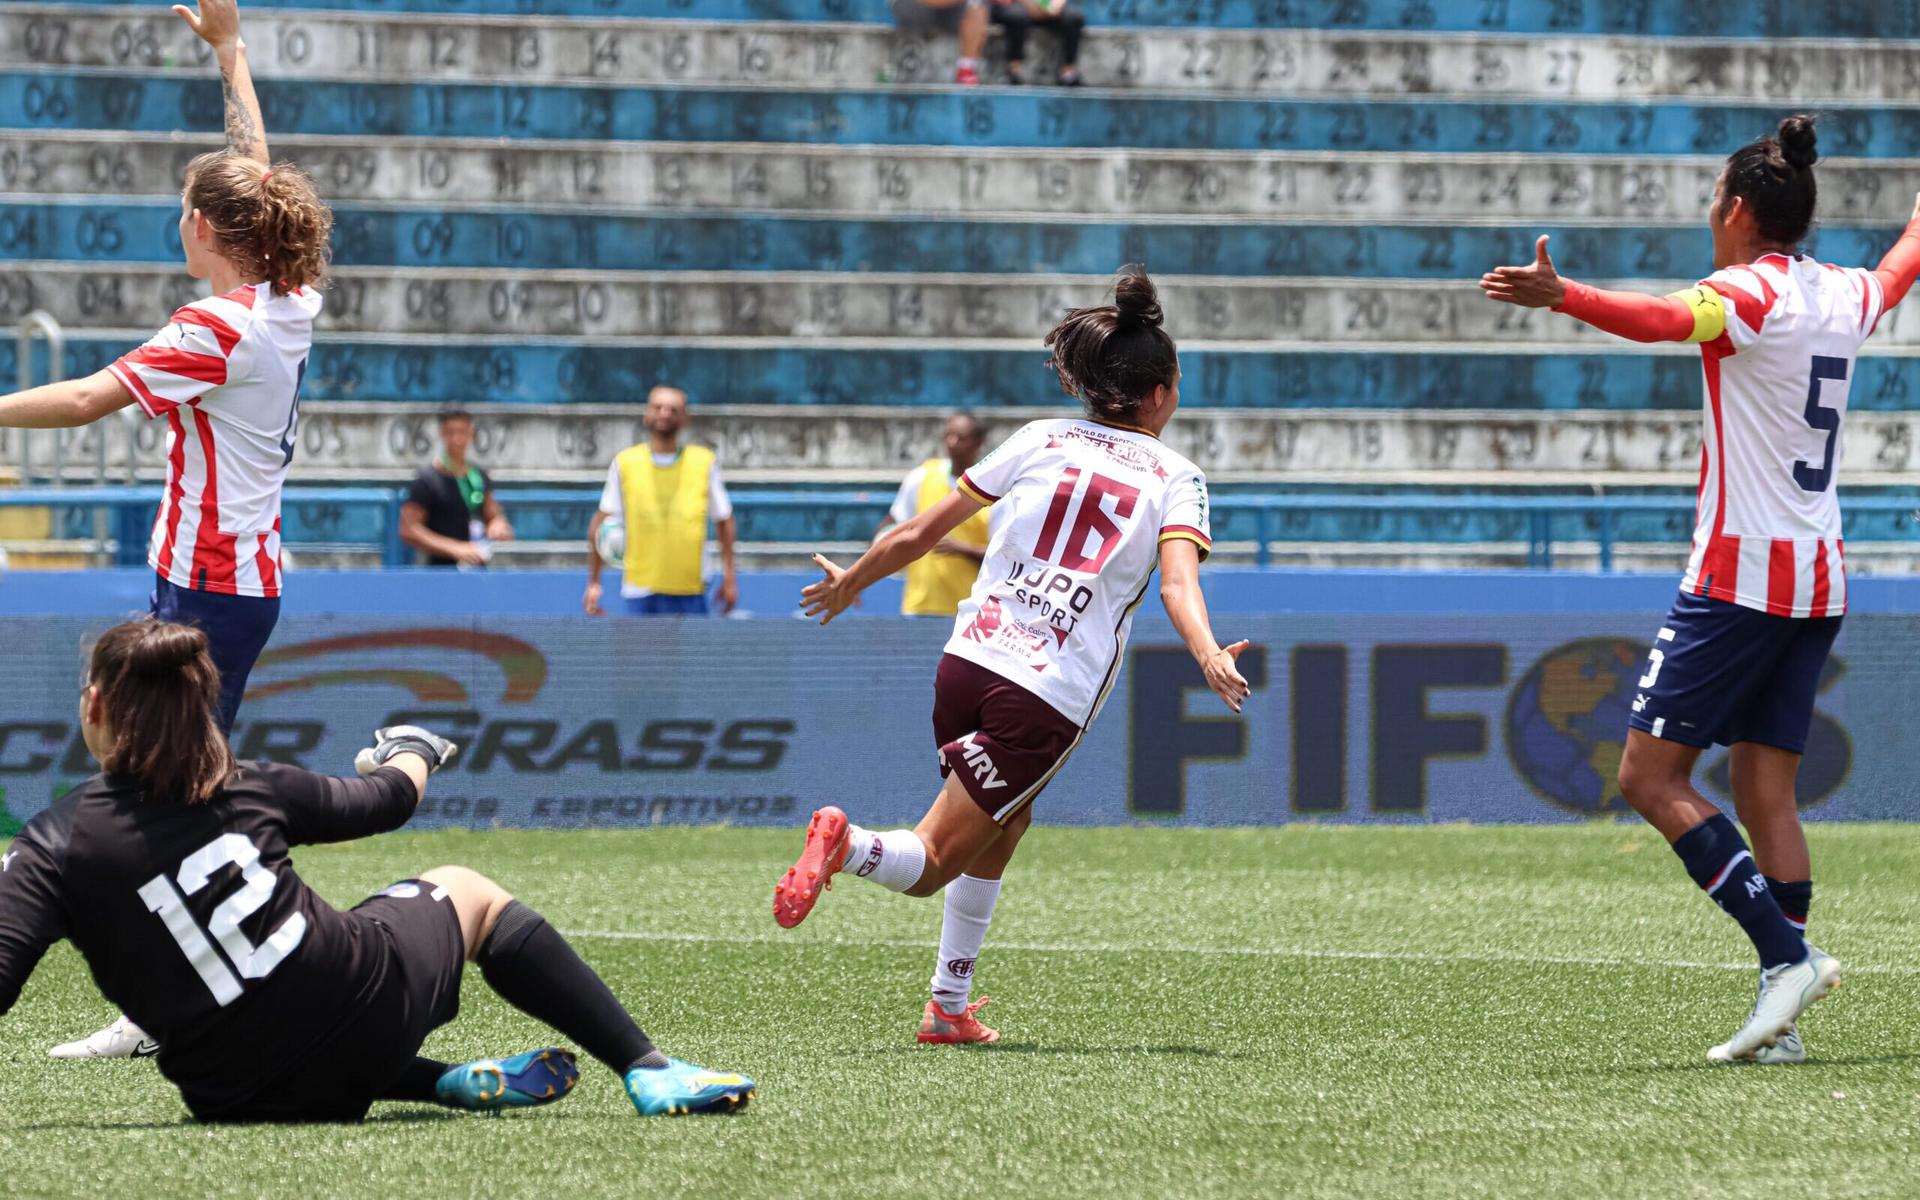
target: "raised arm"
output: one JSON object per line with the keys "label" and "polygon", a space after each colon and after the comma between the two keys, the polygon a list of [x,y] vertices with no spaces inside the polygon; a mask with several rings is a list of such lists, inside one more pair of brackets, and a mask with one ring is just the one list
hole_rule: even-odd
{"label": "raised arm", "polygon": [[1874,273],[1881,285],[1884,296],[1882,313],[1900,303],[1920,274],[1920,196],[1916,196],[1915,209],[1902,236],[1883,258]]}
{"label": "raised arm", "polygon": [[53,383],[0,397],[0,427],[30,429],[78,428],[133,403],[134,397],[110,370],[102,370],[84,378]]}
{"label": "raised arm", "polygon": [[200,0],[197,14],[183,4],[172,8],[214,50],[223,83],[228,148],[231,153],[255,160],[263,166],[270,166],[264,122],[248,65],[245,43],[241,36],[236,0]]}
{"label": "raised arm", "polygon": [[825,579],[803,588],[802,601],[807,616],[820,616],[823,625],[851,605],[864,589],[931,552],[952,531],[978,512],[982,505],[962,491],[955,491],[922,513],[885,531],[851,568],[842,569],[819,553],[812,558],[825,574]]}
{"label": "raised arm", "polygon": [[1642,342],[1706,342],[1718,337],[1725,329],[1724,301],[1712,289],[1698,286],[1664,296],[1604,290],[1558,276],[1547,250],[1548,234],[1536,239],[1536,261],[1525,266],[1500,266],[1483,276],[1479,286],[1490,299],[1523,307],[1546,307],[1573,317],[1611,334]]}
{"label": "raised arm", "polygon": [[1237,670],[1237,659],[1250,643],[1245,639],[1223,648],[1215,639],[1198,577],[1200,550],[1195,542],[1182,538],[1169,538],[1160,542],[1161,601],[1178,634],[1200,667],[1210,687],[1237,714],[1250,693],[1250,686]]}

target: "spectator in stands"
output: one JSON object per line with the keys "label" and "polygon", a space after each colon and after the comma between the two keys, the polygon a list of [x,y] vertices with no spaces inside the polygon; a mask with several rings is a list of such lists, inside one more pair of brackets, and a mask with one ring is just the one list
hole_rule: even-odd
{"label": "spectator in stands", "polygon": [[[907,616],[956,616],[959,604],[971,593],[989,542],[989,509],[982,509],[937,543],[931,553],[908,566],[902,611]],[[963,411],[948,417],[943,435],[944,457],[932,457],[909,472],[875,538],[889,528],[922,514],[954,492],[959,476],[979,460],[985,439],[985,430],[973,414]]]}
{"label": "spectator in stands", "polygon": [[907,33],[949,32],[958,34],[959,54],[955,77],[955,83],[972,86],[980,83],[979,67],[988,32],[987,0],[889,0],[898,30]]}
{"label": "spectator in stands", "polygon": [[418,468],[401,511],[400,537],[419,552],[423,566],[476,568],[490,561],[492,543],[512,540],[514,533],[486,472],[466,458],[473,439],[474,422],[470,413],[454,407],[441,411],[439,422],[442,451],[434,461]]}
{"label": "spectator in stands", "polygon": [[609,518],[622,520],[624,533],[622,596],[628,612],[637,615],[704,615],[709,611],[705,590],[705,549],[710,521],[718,536],[724,572],[717,596],[721,613],[732,612],[738,597],[735,557],[736,528],[731,505],[714,452],[704,446],[681,446],[680,435],[687,421],[687,397],[678,388],[655,387],[648,396],[645,418],[650,440],[621,452],[611,464],[602,497],[589,529],[589,578],[583,602],[588,616],[602,614],[600,531]]}
{"label": "spectator in stands", "polygon": [[992,0],[990,21],[1004,30],[1009,84],[1020,85],[1027,83],[1024,58],[1027,35],[1036,24],[1052,33],[1057,40],[1060,59],[1056,80],[1061,87],[1078,87],[1082,82],[1076,65],[1080,42],[1085,26],[1085,16],[1066,0]]}

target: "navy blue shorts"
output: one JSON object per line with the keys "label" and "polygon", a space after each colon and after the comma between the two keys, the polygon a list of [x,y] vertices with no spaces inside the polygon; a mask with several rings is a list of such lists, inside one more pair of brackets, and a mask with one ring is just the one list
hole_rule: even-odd
{"label": "navy blue shorts", "polygon": [[702,594],[684,596],[676,595],[650,594],[646,596],[625,598],[626,609],[630,615],[657,616],[685,615],[690,616],[705,616],[709,611],[706,595]]}
{"label": "navy blue shorts", "polygon": [[281,599],[229,595],[184,589],[158,577],[150,601],[150,613],[160,620],[196,626],[208,636],[210,653],[220,676],[221,689],[217,716],[222,732],[230,734],[252,669],[268,641],[277,622]]}
{"label": "navy blue shorts", "polygon": [[1630,716],[1630,727],[1663,739],[1697,747],[1752,742],[1802,754],[1808,737],[1820,678],[1843,617],[1797,618],[1778,616],[1718,600],[1682,593],[1677,599],[1651,651]]}

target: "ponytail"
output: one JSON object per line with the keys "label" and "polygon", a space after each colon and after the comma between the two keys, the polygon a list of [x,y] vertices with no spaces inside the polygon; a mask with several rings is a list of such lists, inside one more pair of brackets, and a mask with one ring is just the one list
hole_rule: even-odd
{"label": "ponytail", "polygon": [[332,213],[321,199],[310,177],[291,163],[281,161],[268,168],[251,159],[221,151],[196,156],[186,167],[184,195],[189,207],[200,211],[212,228],[219,251],[250,277],[264,278],[282,296],[303,287],[325,287],[329,266]]}
{"label": "ponytail", "polygon": [[1090,417],[1122,424],[1136,424],[1142,402],[1159,386],[1172,386],[1177,376],[1177,351],[1174,341],[1162,328],[1164,316],[1154,285],[1141,267],[1131,264],[1123,268],[1114,285],[1114,304],[1072,309],[1043,341],[1052,351],[1050,362],[1064,391],[1080,400]]}
{"label": "ponytail", "polygon": [[90,657],[89,684],[97,690],[113,742],[101,761],[107,771],[137,777],[151,797],[188,804],[205,803],[226,783],[236,766],[215,715],[220,691],[219,674],[211,658],[206,634],[192,626],[140,619],[111,628],[95,643]]}

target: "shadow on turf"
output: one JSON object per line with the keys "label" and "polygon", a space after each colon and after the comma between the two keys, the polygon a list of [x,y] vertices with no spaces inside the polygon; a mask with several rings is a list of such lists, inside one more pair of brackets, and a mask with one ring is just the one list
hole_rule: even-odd
{"label": "shadow on turf", "polygon": [[[975,1053],[1039,1054],[1093,1056],[1171,1055],[1223,1059],[1244,1059],[1251,1055],[1186,1045],[1138,1046],[1092,1046],[1050,1045],[1033,1042],[968,1043],[952,1048]],[[919,1047],[902,1048],[909,1053],[919,1052]]]}
{"label": "shadow on turf", "polygon": [[[115,1122],[108,1121],[94,1122],[84,1121],[39,1123],[19,1127],[28,1132],[65,1130],[110,1131],[241,1128],[276,1125],[272,1122],[230,1122],[202,1123],[183,1115],[175,1121]],[[307,1125],[374,1126],[436,1123],[444,1121],[474,1119],[474,1114],[448,1110],[417,1108],[407,1108],[373,1113],[359,1122],[312,1122]],[[543,1117],[562,1116],[567,1114],[543,1114]]]}
{"label": "shadow on turf", "polygon": [[[1821,1068],[1884,1065],[1890,1065],[1920,1061],[1920,1052],[1810,1058],[1807,1062],[1771,1068],[1767,1073],[1786,1071],[1797,1075],[1817,1072]],[[1739,1064],[1699,1061],[1657,1063],[1638,1066],[1613,1066],[1577,1072],[1581,1074],[1601,1075],[1640,1074],[1665,1074],[1687,1072],[1734,1072],[1744,1069],[1761,1069],[1755,1064]]]}

